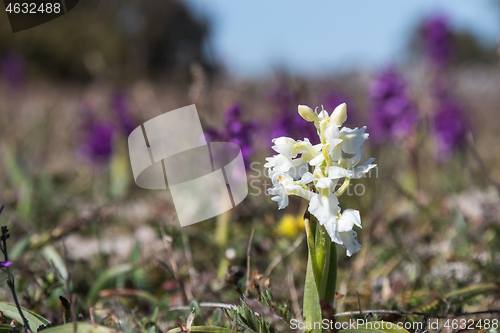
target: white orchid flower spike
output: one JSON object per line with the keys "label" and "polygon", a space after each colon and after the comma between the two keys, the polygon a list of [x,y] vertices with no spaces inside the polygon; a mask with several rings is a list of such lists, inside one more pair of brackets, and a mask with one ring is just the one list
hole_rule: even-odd
{"label": "white orchid flower spike", "polygon": [[331,115],[323,108],[319,113],[307,106],[301,105],[297,108],[299,113],[307,122],[313,122],[317,130],[321,143],[313,146],[307,137],[303,141],[281,136],[272,140],[273,144],[272,149],[279,154],[266,158],[266,166],[274,187],[268,189],[269,194],[273,195],[272,200],[278,202],[278,209],[284,209],[289,203],[288,195],[294,195],[299,196],[310,201],[308,209],[325,228],[332,241],[343,246],[349,257],[361,249],[354,226],[361,228],[361,219],[358,210],[346,209],[341,213],[338,197],[344,193],[352,179],[359,179],[375,167],[374,158],[370,159],[358,166],[364,155],[361,145],[370,136],[366,132],[366,127],[350,129],[342,126],[347,118],[346,103],[335,108]]}

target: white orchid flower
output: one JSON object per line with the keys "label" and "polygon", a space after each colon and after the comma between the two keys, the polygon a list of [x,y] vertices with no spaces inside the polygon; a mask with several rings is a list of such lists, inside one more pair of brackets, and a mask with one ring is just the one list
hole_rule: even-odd
{"label": "white orchid flower", "polygon": [[267,163],[263,165],[265,166],[263,167],[270,168],[274,171],[286,172],[288,171],[293,167],[295,167],[302,164],[303,161],[299,158],[300,159],[293,159],[281,154],[279,154],[272,157],[270,157],[266,158]]}
{"label": "white orchid flower", "polygon": [[[273,201],[277,201],[279,210],[285,208],[289,202],[288,195],[296,195],[310,201],[308,209],[310,213],[316,217],[320,225],[324,226],[332,241],[343,246],[349,256],[359,251],[361,246],[357,240],[357,233],[353,230],[354,226],[361,228],[361,221],[359,212],[348,208],[341,213],[338,196],[342,195],[352,179],[359,179],[375,167],[374,158],[369,159],[358,167],[365,154],[361,146],[368,138],[365,127],[351,129],[341,127],[347,118],[346,104],[341,104],[329,115],[327,111],[323,109],[319,112],[303,105],[298,106],[299,113],[307,122],[313,122],[317,130],[321,143],[317,145],[312,145],[307,137],[302,141],[286,137],[274,138],[272,148],[279,154],[266,159],[265,167],[269,169],[269,175],[272,180],[273,188],[268,189]],[[345,180],[339,189],[335,190],[341,179]]]}
{"label": "white orchid flower", "polygon": [[312,145],[307,137],[302,141],[295,141],[294,139],[286,137],[281,137],[272,140],[273,144],[272,149],[288,158],[295,158],[299,154],[301,154],[301,157],[304,162],[308,162],[315,157],[320,154],[321,150],[321,145]]}
{"label": "white orchid flower", "polygon": [[346,249],[346,253],[349,258],[353,254],[357,252],[361,249],[361,246],[357,239],[357,235],[356,231],[352,230],[351,230],[344,232],[340,232],[339,234],[342,240],[342,244],[341,245]]}
{"label": "white orchid flower", "polygon": [[275,171],[270,171],[270,175],[274,187],[267,190],[269,194],[274,195],[271,200],[278,202],[279,208],[277,209],[283,209],[288,206],[289,202],[288,195],[296,195],[304,198],[308,200],[312,198],[313,194],[312,192],[304,188],[304,186],[294,180],[289,174],[285,172]]}

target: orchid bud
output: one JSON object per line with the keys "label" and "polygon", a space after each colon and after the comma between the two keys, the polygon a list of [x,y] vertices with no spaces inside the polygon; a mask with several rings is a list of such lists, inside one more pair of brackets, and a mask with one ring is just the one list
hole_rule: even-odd
{"label": "orchid bud", "polygon": [[333,123],[338,126],[340,126],[346,121],[347,117],[347,110],[346,105],[347,104],[343,103],[338,106],[335,109],[332,114],[330,118],[332,123]]}
{"label": "orchid bud", "polygon": [[315,121],[318,118],[316,113],[309,107],[304,105],[299,105],[298,107],[298,111],[301,117],[305,119],[306,121],[311,122]]}

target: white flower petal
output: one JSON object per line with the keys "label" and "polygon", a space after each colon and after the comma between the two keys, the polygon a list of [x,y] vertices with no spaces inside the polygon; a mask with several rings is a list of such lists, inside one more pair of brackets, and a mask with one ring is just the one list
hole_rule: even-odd
{"label": "white flower petal", "polygon": [[337,216],[340,211],[339,203],[337,197],[333,194],[326,196],[318,194],[314,194],[310,201],[309,212],[315,216],[318,220],[321,225],[324,225],[328,223],[336,223],[337,219]]}
{"label": "white flower petal", "polygon": [[376,159],[374,158],[370,158],[370,159],[366,161],[363,165],[352,169],[350,173],[351,173],[350,178],[353,179],[359,179],[373,168],[374,168],[378,165],[374,164],[370,164]]}
{"label": "white flower petal", "polygon": [[295,144],[297,143],[294,139],[286,137],[278,137],[280,138],[273,139],[274,146],[271,148],[280,154],[281,154],[289,158],[292,158],[297,156],[297,152],[295,149]]}
{"label": "white flower petal", "polygon": [[279,184],[277,184],[274,188],[270,188],[267,190],[269,194],[274,195],[276,195],[270,199],[274,201],[278,202],[278,209],[283,209],[288,206],[289,202],[288,195],[287,195],[283,185]]}
{"label": "white flower petal", "polygon": [[315,166],[316,166],[322,163],[325,159],[324,155],[323,154],[319,154],[319,155],[312,159],[309,163],[310,165]]}
{"label": "white flower petal", "polygon": [[360,162],[364,155],[364,153],[363,149],[360,148],[356,154],[356,155],[349,159],[347,159],[346,164],[347,168],[351,168],[358,164]]}
{"label": "white flower petal", "polygon": [[301,158],[306,162],[310,161],[321,153],[322,145],[315,145],[313,146],[310,142],[308,138],[305,138],[304,141],[299,141],[296,146],[296,153],[301,154]]}
{"label": "white flower petal", "polygon": [[309,168],[307,162],[302,162],[302,159],[294,159],[296,160],[292,160],[292,164],[294,164],[294,166],[290,168],[287,172],[294,180],[302,179],[303,175],[307,173]]}
{"label": "white flower petal", "polygon": [[328,123],[324,131],[324,136],[326,140],[326,142],[335,145],[336,145],[340,142],[332,142],[335,140],[341,140],[340,137],[340,132],[338,126],[335,125],[331,123]]}
{"label": "white flower petal", "polygon": [[292,177],[287,174],[283,172],[275,171],[270,171],[269,175],[270,175],[274,187],[267,190],[270,195],[276,195],[270,199],[279,203],[278,209],[282,209],[288,206],[289,202],[288,195],[285,185],[293,185],[294,183]]}
{"label": "white flower petal", "polygon": [[283,185],[295,185],[295,183],[292,177],[288,174],[285,172],[272,170],[269,174],[273,183],[273,185],[275,185],[279,183]]}
{"label": "white flower petal", "polygon": [[304,184],[305,185],[317,179],[312,173],[308,172],[307,172],[303,174],[302,177],[299,182],[300,184]]}
{"label": "white flower petal", "polygon": [[337,146],[331,148],[329,152],[329,157],[331,161],[335,163],[336,162],[340,160],[341,160],[343,153],[342,155],[342,150],[341,145],[337,145]]}
{"label": "white flower petal", "polygon": [[328,112],[326,110],[322,110],[318,115],[318,119],[321,120],[327,119],[329,116]]}
{"label": "white flower petal", "polygon": [[341,245],[343,242],[337,230],[336,229],[336,223],[326,223],[324,226],[332,241],[336,243]]}
{"label": "white flower petal", "polygon": [[337,223],[337,228],[339,232],[346,232],[352,230],[354,226],[355,225],[361,228],[361,222],[360,215],[359,211],[351,209],[346,209],[338,220]]}
{"label": "white flower petal", "polygon": [[270,175],[274,187],[267,190],[269,194],[274,195],[271,199],[274,201],[278,202],[279,206],[278,209],[282,209],[286,207],[289,203],[288,195],[296,195],[308,200],[309,200],[313,197],[314,193],[304,188],[296,182],[295,182],[291,176],[284,172],[272,171],[271,170]]}
{"label": "white flower petal", "polygon": [[294,195],[299,196],[307,200],[311,200],[311,198],[316,194],[297,185],[287,185],[286,184],[285,189],[289,195]]}
{"label": "white flower petal", "polygon": [[357,240],[357,234],[355,231],[351,230],[351,231],[344,232],[340,232],[339,234],[341,239],[342,239],[343,245],[347,252],[347,256],[349,256],[349,258],[353,254],[357,252],[361,249],[361,246]]}
{"label": "white flower petal", "polygon": [[328,173],[328,178],[333,179],[339,179],[345,177],[349,175],[349,171],[343,168],[336,166],[332,166],[327,169]]}
{"label": "white flower petal", "polygon": [[360,148],[362,143],[367,139],[369,135],[365,132],[366,126],[359,129],[357,128],[353,129],[343,127],[341,130],[339,136],[343,140],[342,145],[342,149],[345,153],[352,154],[357,154]]}
{"label": "white flower petal", "polygon": [[330,145],[330,151],[337,147],[340,144],[345,140],[342,139],[333,139],[329,141]]}
{"label": "white flower petal", "polygon": [[267,168],[273,168],[275,172],[276,171],[284,172],[288,171],[292,166],[293,168],[293,163],[291,159],[283,155],[279,154],[280,155],[274,155],[276,156],[266,158],[266,161],[269,161],[263,166]]}
{"label": "white flower petal", "polygon": [[317,178],[317,182],[315,185],[315,187],[325,189],[331,188],[334,184],[330,178],[325,177],[323,178]]}

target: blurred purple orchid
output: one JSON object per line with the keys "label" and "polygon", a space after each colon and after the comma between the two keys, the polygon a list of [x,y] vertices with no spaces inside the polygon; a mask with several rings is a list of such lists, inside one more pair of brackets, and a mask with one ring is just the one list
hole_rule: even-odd
{"label": "blurred purple orchid", "polygon": [[347,94],[336,90],[330,90],[322,95],[319,101],[316,105],[323,105],[326,110],[331,111],[341,104],[346,103],[349,107],[349,116],[345,122],[343,126],[352,127],[362,127],[361,120],[358,113],[352,108],[353,103]]}
{"label": "blurred purple orchid", "polygon": [[425,19],[422,25],[421,32],[422,39],[427,57],[437,66],[445,66],[451,59],[453,48],[451,29],[448,18],[442,14],[435,14]]}
{"label": "blurred purple orchid", "polygon": [[[432,121],[436,144],[436,153],[438,161],[445,161],[449,159],[455,151],[466,145],[466,135],[471,129],[470,121],[465,116],[462,109],[462,105],[456,100],[449,95],[451,90],[449,78],[442,73],[438,75],[432,75],[431,78],[429,93],[432,97],[435,107]],[[451,60],[453,49],[452,31],[448,18],[442,14],[436,14],[425,19],[422,28],[422,38],[426,53],[430,62],[435,65],[438,70],[443,69]]]}
{"label": "blurred purple orchid", "polygon": [[8,262],[0,262],[0,269],[3,269],[8,267],[12,265],[12,262],[10,261],[6,261]]}
{"label": "blurred purple orchid", "polygon": [[310,138],[313,144],[319,143],[316,130],[307,123],[303,121],[303,118],[297,113],[297,107],[300,103],[298,102],[297,93],[292,90],[285,84],[282,84],[270,91],[269,98],[270,102],[276,106],[278,112],[276,119],[270,131],[270,140],[274,138],[285,136],[285,137]]}
{"label": "blurred purple orchid", "polygon": [[377,75],[371,84],[370,89],[370,98],[372,103],[370,116],[371,126],[371,136],[374,140],[374,142],[381,143],[387,140],[397,141],[411,132],[418,122],[417,109],[411,98],[406,82],[402,76],[396,68],[391,67],[384,70]]}
{"label": "blurred purple orchid", "polygon": [[138,126],[136,122],[132,116],[129,102],[124,92],[120,91],[117,91],[113,94],[111,104],[114,111],[117,116],[120,130],[127,136]]}
{"label": "blurred purple orchid", "polygon": [[24,58],[21,54],[14,52],[10,52],[5,55],[2,59],[1,63],[0,68],[1,75],[6,83],[10,88],[16,89],[21,87],[25,80],[26,63]]}
{"label": "blurred purple orchid", "polygon": [[113,152],[113,144],[114,128],[110,122],[98,119],[94,113],[92,108],[87,102],[82,107],[82,114],[85,116],[83,128],[84,134],[80,149],[83,155],[87,157],[94,165],[101,165],[109,161]]}
{"label": "blurred purple orchid", "polygon": [[227,108],[224,114],[224,118],[225,124],[224,128],[219,131],[213,128],[208,128],[205,132],[206,141],[210,142],[212,141],[231,142],[237,144],[241,149],[242,155],[244,159],[246,167],[248,167],[248,159],[253,152],[252,139],[252,135],[257,129],[256,125],[252,122],[244,122],[242,119],[241,104],[235,103]]}
{"label": "blurred purple orchid", "polygon": [[437,101],[437,111],[433,117],[433,121],[436,143],[436,153],[439,161],[445,161],[449,159],[455,151],[465,146],[466,142],[466,137],[471,128],[469,120],[465,116],[463,112],[462,107],[458,102],[450,98],[446,98]]}

